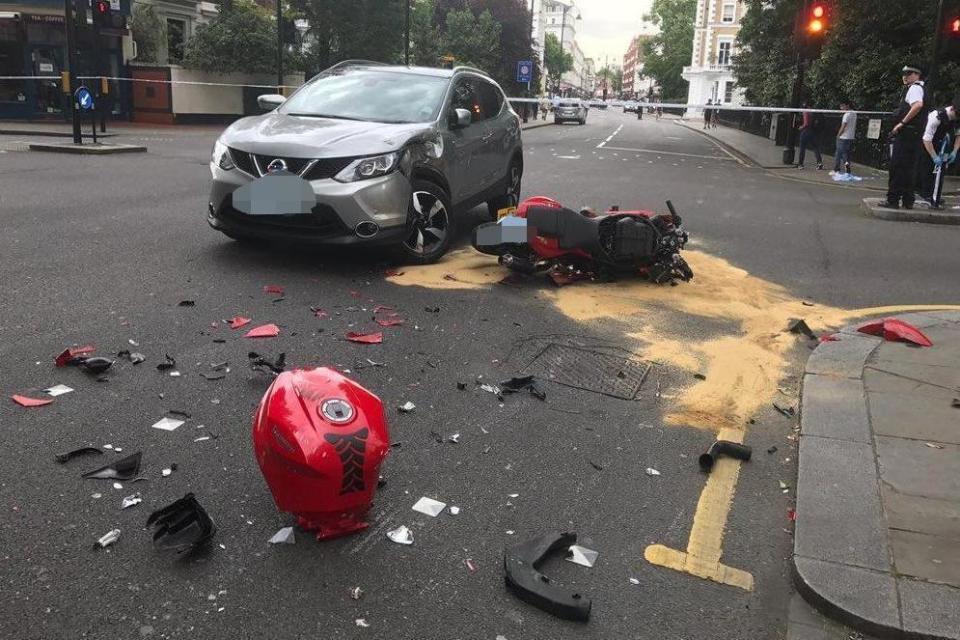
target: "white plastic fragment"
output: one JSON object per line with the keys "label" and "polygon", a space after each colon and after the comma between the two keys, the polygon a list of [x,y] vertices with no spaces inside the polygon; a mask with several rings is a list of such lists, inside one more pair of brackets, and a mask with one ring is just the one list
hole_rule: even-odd
{"label": "white plastic fragment", "polygon": [[410,413],[414,411],[416,407],[414,403],[409,400],[402,405],[398,407],[398,410],[403,413]]}
{"label": "white plastic fragment", "polygon": [[114,529],[109,532],[101,537],[95,544],[95,548],[104,548],[116,542],[119,538],[121,532],[120,529]]}
{"label": "white plastic fragment", "polygon": [[134,494],[123,498],[121,504],[121,509],[126,509],[134,506],[142,502],[142,499],[139,493]]}
{"label": "white plastic fragment", "polygon": [[123,489],[123,485],[122,484],[118,482],[114,482],[113,485],[112,485],[115,490],[121,490]]}
{"label": "white plastic fragment", "polygon": [[600,553],[579,545],[572,545],[568,550],[567,560],[573,563],[590,568],[593,567]]}
{"label": "white plastic fragment", "polygon": [[172,473],[172,469],[170,468],[164,468],[162,471],[162,475],[163,477],[167,477],[171,475]]}
{"label": "white plastic fragment", "polygon": [[165,417],[152,425],[153,428],[168,431],[174,431],[185,423],[183,420],[178,420],[166,417]]}
{"label": "white plastic fragment", "polygon": [[181,373],[179,371],[175,370],[169,372],[169,376],[172,377],[180,377],[181,375]]}
{"label": "white plastic fragment", "polygon": [[55,397],[69,393],[75,390],[63,384],[59,384],[49,388],[44,389],[44,394],[45,393],[53,397]]}
{"label": "white plastic fragment", "polygon": [[355,600],[359,600],[364,596],[364,591],[358,586],[354,587],[350,591],[350,595],[351,599]]}
{"label": "white plastic fragment", "polygon": [[269,540],[269,544],[296,544],[294,528],[292,527],[284,527],[277,531]]}
{"label": "white plastic fragment", "polygon": [[387,532],[387,537],[392,541],[398,544],[407,545],[413,545],[413,539],[412,532],[405,526],[402,525],[397,528]]}
{"label": "white plastic fragment", "polygon": [[459,443],[460,433],[455,433],[449,436],[448,436],[447,440],[452,443]]}
{"label": "white plastic fragment", "polygon": [[102,496],[102,494],[100,493],[95,493],[91,494],[91,496],[92,499],[100,499]]}
{"label": "white plastic fragment", "polygon": [[661,472],[653,468],[647,468],[646,467],[645,472],[648,476],[660,476]]}
{"label": "white plastic fragment", "polygon": [[638,579],[634,578],[630,578],[629,580],[631,584],[635,585],[639,585],[640,583],[640,581]]}
{"label": "white plastic fragment", "polygon": [[415,511],[433,517],[437,517],[446,508],[447,504],[427,497],[421,497],[412,508]]}
{"label": "white plastic fragment", "polygon": [[460,514],[460,508],[456,506],[450,506],[449,509],[450,514],[455,516]]}
{"label": "white plastic fragment", "polygon": [[362,618],[359,618],[355,620],[355,622],[356,626],[365,628],[370,627],[370,625],[366,620]]}

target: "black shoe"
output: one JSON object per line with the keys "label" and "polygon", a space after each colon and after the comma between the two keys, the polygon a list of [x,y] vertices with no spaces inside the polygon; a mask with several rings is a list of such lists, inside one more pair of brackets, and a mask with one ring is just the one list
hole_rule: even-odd
{"label": "black shoe", "polygon": [[912,202],[904,202],[903,204],[903,208],[907,210],[913,210],[914,208],[914,203]]}
{"label": "black shoe", "polygon": [[823,164],[821,163],[820,162],[817,166],[817,170],[820,171],[822,171],[824,168]]}
{"label": "black shoe", "polygon": [[892,209],[896,210],[900,209],[900,205],[899,202],[892,202],[888,201],[884,203],[881,206],[888,209]]}

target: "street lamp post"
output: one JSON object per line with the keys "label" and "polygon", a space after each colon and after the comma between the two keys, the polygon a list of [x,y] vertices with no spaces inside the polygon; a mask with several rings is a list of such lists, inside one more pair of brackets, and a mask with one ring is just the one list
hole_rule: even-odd
{"label": "street lamp post", "polygon": [[277,50],[277,54],[278,92],[282,94],[284,82],[283,75],[283,36],[282,13],[282,0],[276,0],[276,24],[278,33]]}
{"label": "street lamp post", "polygon": [[411,14],[411,0],[405,0],[405,45],[404,49],[405,53],[405,65],[410,66],[410,46]]}

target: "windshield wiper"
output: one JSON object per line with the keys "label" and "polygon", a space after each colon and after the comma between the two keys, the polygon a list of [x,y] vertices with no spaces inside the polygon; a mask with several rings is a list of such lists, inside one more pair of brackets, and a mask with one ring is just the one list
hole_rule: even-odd
{"label": "windshield wiper", "polygon": [[363,118],[343,116],[341,115],[319,114],[313,113],[287,113],[284,115],[303,117],[323,118],[332,119],[339,119],[355,121],[370,121]]}

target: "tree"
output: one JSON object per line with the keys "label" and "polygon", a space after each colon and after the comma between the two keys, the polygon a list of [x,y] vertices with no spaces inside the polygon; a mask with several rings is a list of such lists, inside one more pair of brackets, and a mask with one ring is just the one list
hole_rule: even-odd
{"label": "tree", "polygon": [[495,21],[489,11],[484,11],[476,17],[469,9],[449,11],[446,15],[446,28],[443,39],[444,53],[454,56],[457,64],[471,65],[484,70],[495,68],[500,59],[500,41],[501,25]]}
{"label": "tree", "polygon": [[516,68],[519,61],[532,59],[531,15],[529,9],[529,0],[469,0],[468,4],[475,14],[485,11],[489,11],[494,20],[500,24],[499,47],[499,58],[496,64],[485,68],[503,87],[508,95],[512,94],[511,88],[519,88],[516,79]]}
{"label": "tree", "polygon": [[[208,25],[199,25],[195,35],[186,42],[184,49],[184,66],[205,71],[225,73],[229,72],[264,73],[276,71],[277,27],[269,12],[249,0],[234,0],[220,4],[220,12]],[[298,68],[299,57],[289,52],[284,64],[285,69]]]}
{"label": "tree", "polygon": [[697,0],[654,0],[649,14],[645,16],[646,20],[660,27],[660,33],[643,43],[643,50],[645,58],[644,74],[655,79],[661,87],[665,101],[686,99],[687,83],[681,76],[683,67],[690,64],[692,50]]}
{"label": "tree", "polygon": [[608,67],[601,68],[597,73],[598,80],[605,81],[608,91],[608,95],[619,96],[623,88],[623,70],[619,67]]}
{"label": "tree", "polygon": [[130,19],[129,27],[137,46],[137,52],[136,61],[144,63],[158,63],[160,59],[160,53],[162,49],[162,45],[166,40],[166,23],[157,15],[153,5],[137,4],[134,8]]}
{"label": "tree", "polygon": [[[929,69],[938,0],[914,0],[908,3],[892,2],[863,3],[856,0],[835,0],[830,25],[818,55],[809,61],[805,84],[805,98],[816,106],[833,107],[843,98],[850,99],[859,109],[891,111],[901,92],[900,70],[907,61]],[[751,102],[762,105],[784,104],[789,100],[796,69],[797,47],[793,32],[799,3],[767,0],[752,0],[738,38],[741,52],[735,60],[735,72],[738,82]],[[952,88],[960,84],[960,65],[957,60],[941,60],[932,101],[938,105],[950,97]]]}
{"label": "tree", "polygon": [[416,0],[412,6],[411,19],[411,64],[426,66],[439,66],[442,46],[442,33],[434,21],[434,17],[436,6],[436,0]]}
{"label": "tree", "polygon": [[563,75],[573,68],[573,58],[572,54],[562,51],[559,39],[553,34],[548,33],[545,38],[544,47],[544,63],[546,67],[549,87],[555,88],[559,87]]}

